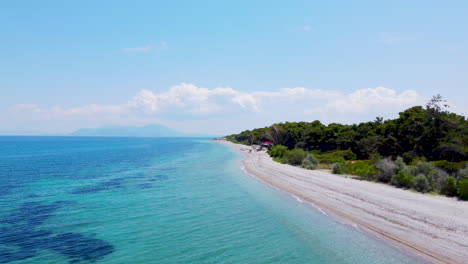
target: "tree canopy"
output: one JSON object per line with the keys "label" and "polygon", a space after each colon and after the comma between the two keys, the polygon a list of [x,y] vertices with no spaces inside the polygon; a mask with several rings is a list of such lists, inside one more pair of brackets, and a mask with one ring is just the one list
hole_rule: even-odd
{"label": "tree canopy", "polygon": [[263,141],[270,141],[278,145],[283,145],[290,149],[299,148],[309,151],[315,150],[323,152],[335,150],[351,150],[360,159],[367,159],[374,154],[378,154],[382,156],[395,158],[400,155],[406,160],[410,160],[416,157],[424,157],[428,160],[446,160],[452,162],[464,161],[468,160],[468,122],[465,117],[445,110],[447,106],[441,96],[437,95],[427,103],[426,107],[414,106],[400,113],[397,119],[388,120],[378,117],[373,121],[349,125],[333,123],[324,126],[320,121],[306,122],[288,122],[274,124],[268,127],[244,131],[238,134],[227,136],[228,140],[245,144],[257,144]]}

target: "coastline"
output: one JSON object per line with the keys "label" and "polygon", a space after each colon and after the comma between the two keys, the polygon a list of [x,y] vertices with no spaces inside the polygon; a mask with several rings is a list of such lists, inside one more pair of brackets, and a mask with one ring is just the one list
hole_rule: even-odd
{"label": "coastline", "polygon": [[308,170],[276,162],[272,160],[266,152],[249,151],[251,147],[226,141],[217,141],[231,147],[244,156],[242,162],[246,172],[283,191],[287,192],[352,223],[370,232],[386,238],[424,258],[435,263],[465,263],[468,258],[468,203],[445,197],[434,196],[411,192],[386,185],[337,176],[327,172],[316,170]]}

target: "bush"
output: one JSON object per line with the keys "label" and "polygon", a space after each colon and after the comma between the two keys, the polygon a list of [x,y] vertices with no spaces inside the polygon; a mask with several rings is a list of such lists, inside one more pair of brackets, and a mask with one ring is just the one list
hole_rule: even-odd
{"label": "bush", "polygon": [[270,151],[269,149],[269,155],[272,157],[282,158],[288,150],[289,149],[285,146],[281,145],[276,145],[272,147]]}
{"label": "bush", "polygon": [[306,143],[302,141],[298,142],[294,145],[294,149],[295,148],[305,149],[306,147]]}
{"label": "bush", "polygon": [[345,172],[345,170],[342,163],[341,162],[337,162],[332,165],[332,173],[335,174],[344,174]]}
{"label": "bush", "polygon": [[455,196],[457,193],[456,182],[454,178],[452,177],[447,177],[445,182],[441,190],[441,193],[446,195],[449,196]]}
{"label": "bush", "polygon": [[468,179],[468,166],[465,166],[465,167],[458,170],[457,174],[457,178],[460,180]]}
{"label": "bush", "polygon": [[356,154],[354,154],[351,150],[347,149],[349,150],[340,150],[328,152],[317,155],[317,157],[320,161],[322,163],[330,164],[338,162],[344,159],[345,160],[353,160],[357,158]]}
{"label": "bush", "polygon": [[348,162],[345,167],[347,171],[351,174],[360,176],[363,179],[370,180],[374,179],[377,172],[377,168],[373,165],[372,166],[371,161],[357,161],[353,162]]}
{"label": "bush", "polygon": [[449,174],[443,170],[439,169],[435,169],[437,170],[432,171],[428,176],[429,183],[434,190],[438,190],[439,191],[445,186],[446,180],[449,176]]}
{"label": "bush", "polygon": [[467,179],[463,179],[458,182],[458,186],[457,191],[459,198],[463,200],[468,200],[468,181]]}
{"label": "bush", "polygon": [[392,178],[391,183],[396,186],[398,187],[407,188],[411,188],[414,184],[414,180],[412,175],[403,171],[400,171]]}
{"label": "bush", "polygon": [[307,156],[303,159],[301,167],[308,169],[315,169],[319,163],[317,158],[312,154],[307,154]]}
{"label": "bush", "polygon": [[417,161],[414,167],[413,173],[413,177],[414,176],[421,174],[424,175],[428,175],[434,172],[436,169],[435,165],[433,163],[421,161]]}
{"label": "bush", "polygon": [[389,182],[394,176],[396,171],[396,167],[395,162],[394,162],[389,158],[379,160],[376,164],[376,168],[380,169],[380,173],[377,174],[377,179],[382,182]]}
{"label": "bush", "polygon": [[428,191],[429,189],[429,183],[427,179],[424,175],[420,174],[415,177],[414,178],[414,189],[418,191],[419,192],[423,192],[423,193]]}
{"label": "bush", "polygon": [[[450,162],[446,160],[441,160],[439,161],[434,161],[432,162],[436,167],[444,170],[451,173],[456,173],[463,169],[464,168],[466,168],[467,163],[466,161],[462,162]],[[467,175],[468,173],[468,168],[467,170]],[[468,174],[467,177],[468,179]]]}
{"label": "bush", "polygon": [[398,156],[395,161],[395,168],[396,172],[403,171],[405,170],[407,166],[402,157]]}
{"label": "bush", "polygon": [[346,160],[355,160],[357,159],[357,155],[349,149],[345,150],[343,150],[335,151],[335,154],[340,156],[342,157]]}
{"label": "bush", "polygon": [[415,159],[419,158],[418,157],[414,151],[409,151],[407,152],[406,152],[402,154],[402,158],[405,162],[409,164],[410,163]]}
{"label": "bush", "polygon": [[294,150],[288,151],[284,154],[284,158],[286,162],[292,165],[301,165],[303,160],[304,160],[307,155],[307,152],[301,149],[292,149]]}
{"label": "bush", "polygon": [[411,162],[410,162],[407,164],[414,165],[415,165],[420,162],[427,162],[427,161],[426,157],[418,157],[420,156],[413,158]]}

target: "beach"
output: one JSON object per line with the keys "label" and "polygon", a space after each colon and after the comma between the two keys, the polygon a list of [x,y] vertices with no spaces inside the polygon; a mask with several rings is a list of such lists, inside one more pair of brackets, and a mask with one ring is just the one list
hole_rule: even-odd
{"label": "beach", "polygon": [[290,193],[323,209],[356,224],[360,227],[392,241],[435,263],[468,263],[468,202],[464,202],[451,198],[418,193],[393,187],[388,185],[354,179],[342,176],[334,175],[326,171],[318,170],[308,170],[273,161],[265,151],[256,151],[248,146],[236,144],[226,141],[219,141],[244,155],[242,163],[248,173],[280,189]]}

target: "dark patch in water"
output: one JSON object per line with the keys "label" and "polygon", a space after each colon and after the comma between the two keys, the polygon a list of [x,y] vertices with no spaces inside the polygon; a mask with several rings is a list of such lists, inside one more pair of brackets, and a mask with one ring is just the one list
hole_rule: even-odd
{"label": "dark patch in water", "polygon": [[175,170],[178,168],[174,167],[167,167],[165,168],[158,168],[158,170],[167,171]]}
{"label": "dark patch in water", "polygon": [[149,189],[153,187],[153,185],[148,183],[141,183],[143,184],[139,184],[138,187],[138,188],[143,189]]}
{"label": "dark patch in water", "polygon": [[166,180],[168,179],[168,176],[164,175],[156,175],[151,178],[152,179],[155,181],[159,181]]}
{"label": "dark patch in water", "polygon": [[11,184],[7,182],[3,182],[0,186],[0,197],[5,196],[12,194],[14,194],[16,189],[18,188],[18,186],[14,184]]}
{"label": "dark patch in water", "polygon": [[12,251],[0,250],[0,263],[5,263],[27,259],[35,256],[35,252],[32,252],[28,250],[18,251]]}
{"label": "dark patch in water", "polygon": [[56,233],[38,228],[45,220],[54,215],[56,210],[65,205],[75,204],[72,202],[56,202],[47,204],[36,202],[22,203],[16,212],[1,219],[2,227],[0,227],[0,259],[0,263],[5,263],[23,260],[36,256],[39,251],[44,250],[53,251],[68,257],[71,263],[78,263],[83,261],[90,262],[94,262],[103,258],[114,251],[114,247],[105,241],[77,233]]}
{"label": "dark patch in water", "polygon": [[123,179],[112,179],[112,180],[100,182],[95,185],[83,187],[78,188],[70,192],[73,194],[88,194],[117,189],[121,189],[124,188],[123,183],[122,185]]}
{"label": "dark patch in water", "polygon": [[47,242],[43,245],[43,249],[54,251],[70,258],[72,263],[77,263],[81,261],[89,261],[94,262],[113,252],[115,248],[110,244],[105,241],[93,238],[88,237],[77,233],[64,233],[50,237]]}
{"label": "dark patch in water", "polygon": [[39,225],[43,223],[49,217],[53,216],[53,212],[61,207],[66,202],[57,202],[49,204],[44,204],[37,202],[27,202],[20,205],[19,209],[14,213],[0,220],[0,223],[11,224],[22,224]]}

